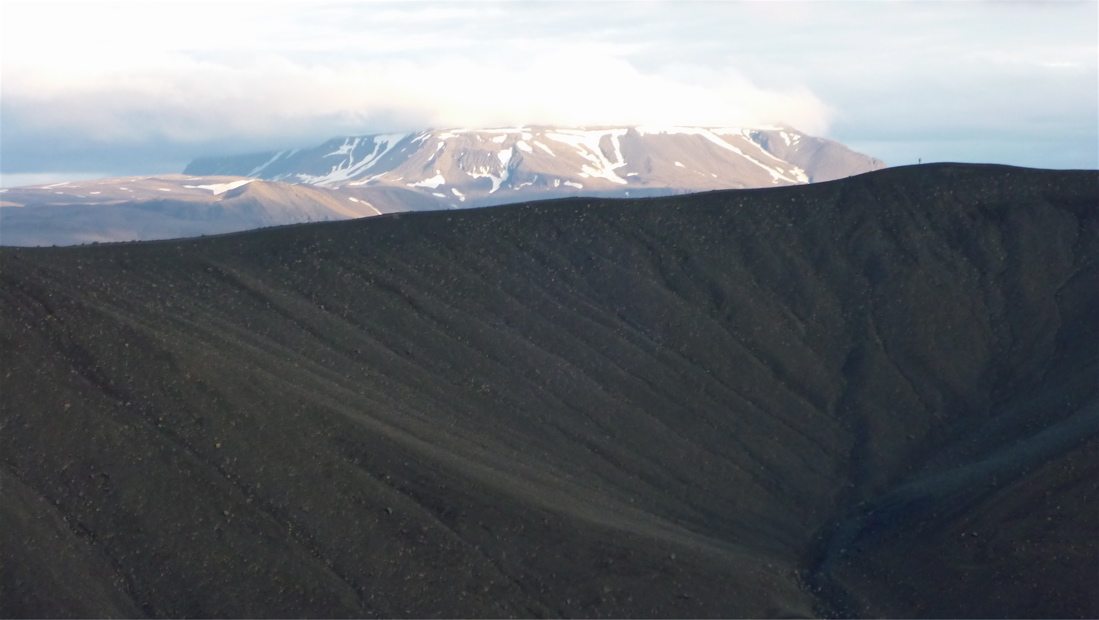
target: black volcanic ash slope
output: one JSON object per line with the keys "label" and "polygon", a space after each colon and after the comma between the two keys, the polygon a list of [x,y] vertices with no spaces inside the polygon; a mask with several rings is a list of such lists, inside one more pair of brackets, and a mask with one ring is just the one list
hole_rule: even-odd
{"label": "black volcanic ash slope", "polygon": [[893,616],[1097,616],[1099,415],[1096,400],[1099,288],[1099,174],[940,165],[893,169],[820,185],[633,201],[567,201],[481,210],[391,216],[173,242],[0,251],[2,552],[0,605],[3,616],[754,616],[823,614]]}

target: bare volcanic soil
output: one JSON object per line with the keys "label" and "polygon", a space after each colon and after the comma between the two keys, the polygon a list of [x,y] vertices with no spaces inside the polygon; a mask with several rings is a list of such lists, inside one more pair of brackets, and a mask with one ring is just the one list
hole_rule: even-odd
{"label": "bare volcanic soil", "polygon": [[0,542],[0,612],[3,616],[336,617],[735,617],[742,616],[1099,617],[1099,173],[959,165],[895,168],[819,185],[623,201],[574,199],[468,211],[404,214],[187,240],[78,247],[0,250]]}

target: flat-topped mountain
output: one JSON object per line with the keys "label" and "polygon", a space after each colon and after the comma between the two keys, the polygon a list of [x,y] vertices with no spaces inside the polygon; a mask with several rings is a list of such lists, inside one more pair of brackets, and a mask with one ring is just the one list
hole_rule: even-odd
{"label": "flat-topped mountain", "polygon": [[854,152],[835,142],[810,136],[789,128],[636,127],[581,129],[534,127],[477,130],[459,129],[336,138],[314,148],[195,160],[184,172],[195,175],[233,175],[338,188],[381,185],[415,190],[458,206],[479,206],[574,195],[618,197],[673,194],[717,189],[767,187],[826,181],[883,168],[883,162]]}
{"label": "flat-topped mountain", "polygon": [[631,200],[570,199],[482,209],[396,214],[184,240],[62,248],[0,248],[0,615],[7,617],[812,617],[1097,617],[1099,502],[1099,173],[963,165],[893,168],[829,183]]}
{"label": "flat-topped mountain", "polygon": [[167,239],[226,233],[279,225],[355,218],[395,212],[474,207],[569,196],[618,197],[665,195],[729,188],[768,187],[824,181],[882,168],[882,162],[853,152],[835,142],[807,136],[791,129],[715,129],[680,127],[637,127],[592,130],[535,128],[435,131],[339,138],[312,149],[196,160],[182,174],[104,179],[0,190],[0,244],[13,246],[64,245],[98,242]]}
{"label": "flat-topped mountain", "polygon": [[339,138],[315,148],[196,160],[182,174],[119,178],[4,189],[0,195],[0,245],[27,246],[178,238],[233,232],[269,226],[373,216],[381,213],[473,207],[570,196],[632,197],[677,194],[729,188],[769,187],[824,181],[882,168],[882,162],[854,152],[839,144],[786,129],[715,129],[680,127],[637,127],[612,129],[566,129],[532,128],[433,131]]}

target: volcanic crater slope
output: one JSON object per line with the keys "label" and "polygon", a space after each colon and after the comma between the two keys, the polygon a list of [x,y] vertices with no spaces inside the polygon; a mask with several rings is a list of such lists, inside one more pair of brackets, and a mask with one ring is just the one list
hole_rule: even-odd
{"label": "volcanic crater slope", "polygon": [[816,185],[624,201],[584,199],[462,211],[391,215],[187,240],[82,247],[0,249],[0,481],[0,612],[5,616],[567,616],[666,617],[805,616],[1096,617],[1099,558],[1099,412],[1096,395],[1099,289],[1099,174],[966,165],[895,168]]}

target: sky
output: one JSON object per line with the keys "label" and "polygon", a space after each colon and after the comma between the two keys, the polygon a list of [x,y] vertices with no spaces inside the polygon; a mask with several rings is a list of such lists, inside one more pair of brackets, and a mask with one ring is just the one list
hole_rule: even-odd
{"label": "sky", "polygon": [[982,0],[636,1],[540,1],[358,2],[296,1],[77,2],[0,0],[0,187],[96,178],[177,173],[193,158],[313,146],[337,136],[465,127],[684,125],[739,127],[783,125],[835,140],[894,166],[935,161],[983,162],[1047,168],[1099,168],[1099,2]]}

